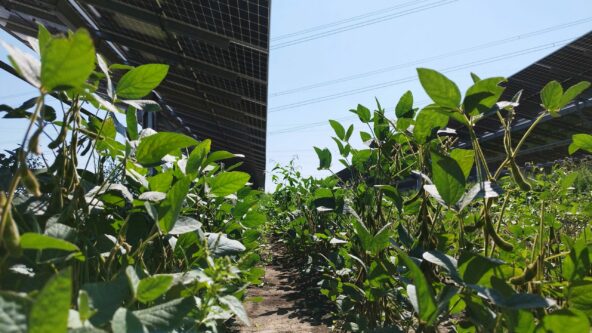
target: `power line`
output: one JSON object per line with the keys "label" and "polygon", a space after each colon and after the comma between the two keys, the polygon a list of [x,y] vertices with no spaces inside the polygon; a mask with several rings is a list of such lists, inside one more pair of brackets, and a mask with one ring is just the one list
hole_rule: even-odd
{"label": "power line", "polygon": [[[417,76],[414,75],[399,79],[384,82],[342,92],[319,97],[279,106],[274,108],[270,108],[270,113],[279,112],[304,106],[318,103],[352,95],[358,94],[374,90],[388,87],[417,80]],[[554,47],[565,45],[569,42],[574,40],[576,38],[571,38],[569,39],[555,42],[517,51],[512,52],[497,56],[450,67],[441,70],[442,73],[452,72],[468,68],[472,66],[482,65],[515,57],[540,51]]]}
{"label": "power line", "polygon": [[526,33],[469,47],[441,54],[412,61],[365,72],[334,79],[290,89],[270,94],[270,97],[276,97],[314,89],[316,88],[328,86],[353,80],[380,74],[404,68],[412,67],[422,63],[438,60],[466,53],[477,50],[488,48],[515,41],[533,37],[543,34],[571,27],[592,21],[592,17],[586,18]]}
{"label": "power line", "polygon": [[360,20],[365,18],[384,14],[392,11],[398,9],[423,2],[429,1],[431,0],[413,0],[408,2],[370,12],[356,16],[320,25],[281,35],[271,38],[272,42],[285,39],[299,35],[311,33],[320,30],[322,30],[354,21]]}
{"label": "power line", "polygon": [[334,35],[339,33],[356,29],[401,17],[449,4],[459,1],[460,0],[440,0],[440,1],[411,9],[373,19],[334,29],[289,41],[270,46],[271,50],[279,49],[314,40]]}

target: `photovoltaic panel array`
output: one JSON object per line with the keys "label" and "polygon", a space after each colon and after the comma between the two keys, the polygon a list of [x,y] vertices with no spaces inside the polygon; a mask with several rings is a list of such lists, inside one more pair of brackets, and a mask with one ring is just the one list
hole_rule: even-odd
{"label": "photovoltaic panel array", "polygon": [[264,186],[267,108],[267,90],[269,43],[270,0],[1,0],[0,5],[0,23],[5,30],[22,39],[26,36],[36,36],[37,23],[41,23],[54,33],[85,27],[92,33],[99,51],[112,61],[136,65],[148,63],[165,63],[171,66],[169,74],[153,96],[163,104],[163,111],[157,114],[153,124],[157,130],[181,131],[201,139],[212,138],[214,149],[222,149],[246,155],[242,168],[250,173],[255,185]]}
{"label": "photovoltaic panel array", "polygon": [[[543,110],[540,100],[540,91],[548,82],[555,80],[561,83],[565,89],[581,81],[587,81],[592,82],[592,32],[590,32],[534,63],[508,78],[505,91],[500,100],[510,100],[518,91],[523,90],[519,105],[516,109],[516,114],[512,129],[512,137],[515,145],[534,120]],[[573,134],[584,133],[592,133],[592,89],[588,89],[572,103],[561,110],[559,118],[548,116],[536,127],[525,142],[517,160],[522,163],[529,162],[549,162],[568,156],[568,148]],[[501,163],[505,155],[503,140],[503,133],[499,119],[494,115],[478,122],[475,129],[487,158],[494,164]],[[461,140],[460,147],[470,147],[469,134],[464,126],[456,124],[456,128]]]}

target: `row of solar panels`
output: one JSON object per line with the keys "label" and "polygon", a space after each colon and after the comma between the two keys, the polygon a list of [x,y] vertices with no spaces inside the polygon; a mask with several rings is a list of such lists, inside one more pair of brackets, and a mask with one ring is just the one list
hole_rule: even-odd
{"label": "row of solar panels", "polygon": [[266,135],[270,0],[14,0],[3,0],[0,4],[0,26],[18,37],[36,35],[37,23],[41,23],[54,32],[84,27],[91,31],[99,50],[112,61],[136,65],[147,63],[165,63],[171,65],[169,75],[154,95],[165,107],[165,111],[157,114],[154,124],[157,130],[183,131],[200,139],[211,138],[215,149],[223,149],[246,155],[243,168],[251,174],[256,185],[264,186]]}
{"label": "row of solar panels", "polygon": [[[592,82],[592,31],[584,35],[508,78],[507,84],[501,100],[510,100],[518,91],[523,90],[520,102],[520,106],[516,108],[516,115],[512,129],[512,136],[515,143],[529,127],[537,116],[542,112],[540,97],[540,91],[547,83],[553,80],[559,81],[565,89],[581,81],[587,81]],[[573,134],[584,133],[592,133],[592,89],[588,89],[576,100],[561,111],[559,118],[548,116],[532,131],[521,150],[518,161],[522,163],[529,162],[546,162],[556,160],[568,156],[568,148]],[[483,148],[485,155],[492,164],[500,163],[505,155],[501,125],[497,117],[491,117],[480,121],[475,129]],[[456,127],[462,141],[460,146],[470,146],[468,131],[461,124]]]}

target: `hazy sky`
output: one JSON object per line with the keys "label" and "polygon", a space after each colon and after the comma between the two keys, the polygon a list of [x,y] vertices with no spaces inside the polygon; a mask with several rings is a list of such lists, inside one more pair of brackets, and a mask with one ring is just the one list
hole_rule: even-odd
{"label": "hazy sky", "polygon": [[[416,78],[415,67],[428,67],[443,71],[465,91],[471,81],[468,73],[475,72],[481,77],[496,76],[509,76],[592,29],[592,0],[500,0],[496,1],[474,0],[297,0],[273,0],[272,4],[267,153],[267,169],[271,170],[276,163],[285,164],[295,157],[303,175],[327,176],[328,171],[317,172],[318,161],[312,146],[328,147],[335,153],[336,149],[328,119],[337,119],[346,125],[354,123],[356,128],[354,139],[359,144],[358,130],[363,129],[349,110],[360,103],[373,109],[375,96],[387,110],[387,115],[394,117],[394,107],[401,94],[408,90],[412,91],[419,107],[428,103]],[[0,104],[15,104],[35,94],[33,89],[4,72],[0,72]],[[21,121],[0,119],[0,149],[12,148],[18,140],[25,124]],[[341,166],[334,158],[333,171],[341,170]],[[1,49],[0,58],[6,60],[5,52]],[[0,38],[7,40],[7,34],[0,32]],[[268,175],[267,188],[273,187]]]}

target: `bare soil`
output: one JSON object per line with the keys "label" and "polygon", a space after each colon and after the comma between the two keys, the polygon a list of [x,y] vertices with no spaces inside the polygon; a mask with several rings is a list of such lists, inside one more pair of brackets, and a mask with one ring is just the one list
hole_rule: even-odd
{"label": "bare soil", "polygon": [[246,302],[245,307],[251,320],[251,327],[242,326],[237,329],[241,332],[262,332],[269,333],[276,332],[280,333],[297,332],[321,333],[330,332],[331,319],[329,315],[331,309],[320,294],[314,277],[301,273],[304,263],[299,260],[289,257],[281,244],[276,243],[271,246],[269,253],[272,257],[271,263],[266,266],[263,286],[255,286],[249,289],[248,298],[262,297],[262,302]]}

